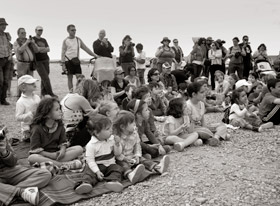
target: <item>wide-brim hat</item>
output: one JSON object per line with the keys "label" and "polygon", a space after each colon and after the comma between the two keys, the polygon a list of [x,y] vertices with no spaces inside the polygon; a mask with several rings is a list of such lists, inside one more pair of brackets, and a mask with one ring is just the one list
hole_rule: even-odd
{"label": "wide-brim hat", "polygon": [[8,25],[5,19],[6,18],[0,18],[0,25]]}
{"label": "wide-brim hat", "polygon": [[162,45],[164,41],[168,41],[170,44],[171,40],[167,37],[164,37],[162,41],[161,40]]}

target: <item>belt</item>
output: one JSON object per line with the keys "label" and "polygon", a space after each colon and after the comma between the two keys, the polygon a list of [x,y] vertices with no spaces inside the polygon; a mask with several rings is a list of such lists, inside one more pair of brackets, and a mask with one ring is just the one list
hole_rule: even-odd
{"label": "belt", "polygon": [[32,63],[32,61],[26,61],[18,60],[18,62],[27,63]]}

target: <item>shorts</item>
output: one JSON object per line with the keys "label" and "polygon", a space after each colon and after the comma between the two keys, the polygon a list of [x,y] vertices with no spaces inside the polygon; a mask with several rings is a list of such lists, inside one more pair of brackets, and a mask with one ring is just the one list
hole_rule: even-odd
{"label": "shorts", "polygon": [[77,74],[81,74],[82,72],[80,63],[79,65],[75,65],[69,61],[66,61],[65,64],[68,74],[74,75]]}

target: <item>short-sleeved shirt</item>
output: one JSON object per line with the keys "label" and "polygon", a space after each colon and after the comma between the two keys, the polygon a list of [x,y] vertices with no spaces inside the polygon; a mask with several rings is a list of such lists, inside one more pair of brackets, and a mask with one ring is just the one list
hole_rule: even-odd
{"label": "short-sleeved shirt", "polygon": [[[138,53],[140,54],[135,58],[139,60],[144,59],[145,60],[146,59],[146,55],[144,51],[140,52],[142,53]],[[136,61],[136,68],[139,69],[146,69],[146,65],[144,62],[143,64],[139,63]]]}
{"label": "short-sleeved shirt", "polygon": [[[38,47],[49,47],[48,43],[47,43],[46,39],[42,38],[33,37],[34,40]],[[36,60],[38,61],[49,60],[49,57],[47,53],[36,53],[35,56],[36,56]]]}
{"label": "short-sleeved shirt", "polygon": [[273,103],[276,98],[277,100],[277,97],[273,96],[270,92],[266,94],[263,99],[260,105],[259,111],[259,115],[261,118],[261,119],[269,114],[276,105],[276,104]]}
{"label": "short-sleeved shirt", "polygon": [[190,118],[193,123],[197,126],[202,126],[202,122],[201,121],[206,111],[205,108],[205,104],[203,102],[199,101],[200,102],[196,105],[194,105],[189,99],[187,102],[187,107],[189,115]]}

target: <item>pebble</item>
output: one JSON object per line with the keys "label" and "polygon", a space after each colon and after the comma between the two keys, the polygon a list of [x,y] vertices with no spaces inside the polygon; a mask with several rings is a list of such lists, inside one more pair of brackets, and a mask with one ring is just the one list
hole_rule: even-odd
{"label": "pebble", "polygon": [[195,200],[200,203],[203,204],[207,201],[207,198],[196,198]]}

